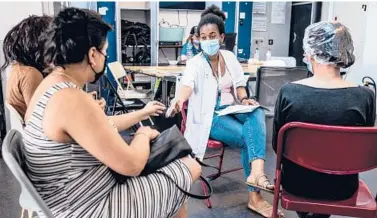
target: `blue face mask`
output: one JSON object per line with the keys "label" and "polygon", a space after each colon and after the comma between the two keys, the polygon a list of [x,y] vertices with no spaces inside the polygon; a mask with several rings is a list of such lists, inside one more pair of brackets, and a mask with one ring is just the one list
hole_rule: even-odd
{"label": "blue face mask", "polygon": [[212,40],[205,40],[200,42],[201,48],[203,52],[210,56],[212,56],[216,55],[219,50],[220,46],[219,39],[214,39]]}
{"label": "blue face mask", "polygon": [[305,59],[304,57],[303,61],[307,66],[308,71],[312,72],[313,74],[313,71],[312,66],[310,61],[307,61],[306,57]]}
{"label": "blue face mask", "polygon": [[307,65],[307,69],[311,72],[313,72],[312,66],[310,62],[306,63]]}

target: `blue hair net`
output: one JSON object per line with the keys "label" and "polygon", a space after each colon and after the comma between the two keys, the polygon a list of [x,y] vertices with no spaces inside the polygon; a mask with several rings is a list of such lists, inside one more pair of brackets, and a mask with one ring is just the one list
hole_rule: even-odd
{"label": "blue hair net", "polygon": [[315,23],[307,27],[305,31],[305,35],[303,41],[303,49],[306,55],[310,55],[317,63],[334,65],[341,68],[345,68],[349,67],[353,64],[355,60],[353,43],[351,36],[347,28],[339,22],[334,22],[324,21],[322,22]]}

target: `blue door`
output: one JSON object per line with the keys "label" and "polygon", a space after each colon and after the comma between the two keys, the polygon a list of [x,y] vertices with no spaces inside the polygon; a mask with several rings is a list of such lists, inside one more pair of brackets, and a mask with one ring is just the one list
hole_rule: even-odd
{"label": "blue door", "polygon": [[228,2],[222,2],[222,9],[227,15],[227,17],[225,21],[225,32],[228,33],[234,33],[235,31],[235,24],[236,2],[230,2],[226,1]]}
{"label": "blue door", "polygon": [[238,45],[237,57],[240,58],[245,59],[249,59],[250,57],[251,41],[251,35],[252,13],[252,9],[253,3],[251,2],[239,2],[239,11],[238,18],[239,16],[238,29],[238,41],[237,45]]}
{"label": "blue door", "polygon": [[[104,21],[111,25],[113,29],[112,31],[108,33],[108,47],[107,51],[108,59],[108,63],[112,62],[117,61],[117,55],[116,26],[116,6],[115,2],[97,2],[97,12],[99,8],[105,8],[107,9],[101,11],[106,11],[106,15],[101,15]],[[103,97],[107,97],[110,90],[106,83],[106,79],[102,78],[100,82],[101,92],[101,93]],[[114,78],[108,68],[107,67],[107,71],[106,75],[112,83],[113,86],[117,87],[117,84]],[[106,99],[107,103],[107,105],[112,105],[114,100],[113,98],[108,98],[110,99]],[[112,94],[111,97],[113,96]]]}

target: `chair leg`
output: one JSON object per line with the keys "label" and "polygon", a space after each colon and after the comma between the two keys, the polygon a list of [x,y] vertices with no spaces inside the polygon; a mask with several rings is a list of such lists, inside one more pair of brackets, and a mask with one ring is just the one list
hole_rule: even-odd
{"label": "chair leg", "polygon": [[33,211],[32,210],[28,210],[28,218],[33,218]]}
{"label": "chair leg", "polygon": [[[208,195],[208,192],[206,184],[202,181],[201,182],[202,188],[205,195]],[[211,202],[209,197],[208,199],[205,199],[205,202],[208,208],[212,208]]]}
{"label": "chair leg", "polygon": [[25,211],[24,207],[23,209],[22,207],[21,216],[20,218],[24,218]]}
{"label": "chair leg", "polygon": [[280,170],[277,170],[275,174],[276,180],[274,193],[273,204],[273,211],[272,218],[277,218],[278,216],[278,210],[280,194],[281,175],[281,174]]}
{"label": "chair leg", "polygon": [[221,148],[221,153],[219,157],[218,172],[219,176],[221,175],[222,169],[223,160],[225,151],[225,148]]}

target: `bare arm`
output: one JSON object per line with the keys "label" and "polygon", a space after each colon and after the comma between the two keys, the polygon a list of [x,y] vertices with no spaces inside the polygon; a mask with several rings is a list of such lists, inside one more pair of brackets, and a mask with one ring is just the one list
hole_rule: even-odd
{"label": "bare arm", "polygon": [[183,85],[179,90],[178,92],[178,96],[177,100],[184,102],[188,100],[193,92],[193,89],[191,87]]}
{"label": "bare arm", "polygon": [[165,105],[157,101],[152,101],[148,103],[147,103],[145,107],[143,109],[125,114],[122,115],[112,116],[109,117],[116,127],[117,127],[118,131],[123,131],[127,129],[141,121],[146,119],[150,116],[158,116],[161,114],[163,114],[165,109],[166,109]]}
{"label": "bare arm", "polygon": [[242,86],[240,88],[239,86],[236,90],[237,92],[237,96],[240,101],[243,99],[247,98],[247,95],[246,88]]}
{"label": "bare arm", "polygon": [[[43,127],[46,133],[50,138],[55,139],[63,136],[71,138],[101,162],[120,174],[131,176],[135,176],[139,175],[146,163],[149,154],[150,146],[149,142],[151,137],[148,138],[148,134],[138,134],[129,147],[118,133],[110,124],[106,116],[96,102],[88,95],[82,91],[75,89],[65,89],[56,93],[50,100],[44,116],[44,123]],[[70,104],[65,103],[69,99]]]}
{"label": "bare arm", "polygon": [[248,98],[247,95],[246,88],[242,86],[237,88],[237,95],[239,100],[241,104],[246,105],[259,105],[259,103],[254,99],[256,98]]}
{"label": "bare arm", "polygon": [[148,115],[143,110],[140,110],[136,111],[120,115],[113,116],[109,116],[109,120],[110,118],[111,120],[117,128],[119,132],[121,132],[128,129],[134,125],[145,119]]}

